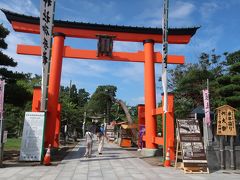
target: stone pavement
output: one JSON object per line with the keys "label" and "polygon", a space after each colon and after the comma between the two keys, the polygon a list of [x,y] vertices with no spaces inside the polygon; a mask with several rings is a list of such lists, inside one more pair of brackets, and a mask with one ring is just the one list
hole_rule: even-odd
{"label": "stone pavement", "polygon": [[113,180],[118,179],[122,180],[141,179],[154,180],[171,179],[184,180],[188,179],[193,180],[206,180],[211,179],[216,180],[227,179],[240,180],[240,172],[236,171],[229,174],[220,171],[209,174],[185,174],[181,171],[173,168],[167,168],[155,166],[152,166],[140,159],[132,156],[132,154],[114,144],[109,143],[105,143],[104,148],[103,155],[99,156],[97,153],[97,145],[96,141],[93,150],[93,154],[92,158],[84,158],[83,156],[85,149],[83,140],[81,141],[65,158],[61,163],[55,166],[14,167],[4,168],[0,168],[0,180],[47,180],[71,180]]}

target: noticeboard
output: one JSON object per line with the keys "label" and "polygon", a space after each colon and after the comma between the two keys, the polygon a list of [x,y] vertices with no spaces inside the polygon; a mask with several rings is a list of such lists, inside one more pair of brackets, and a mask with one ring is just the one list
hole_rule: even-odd
{"label": "noticeboard", "polygon": [[20,155],[20,161],[41,161],[41,157],[43,144],[43,141],[44,125],[45,113],[43,112],[27,112],[26,111],[25,116],[23,131],[21,146]]}
{"label": "noticeboard", "polygon": [[221,135],[236,136],[236,124],[235,113],[236,109],[232,108],[231,106],[225,105],[218,108],[217,109],[217,135]]}
{"label": "noticeboard", "polygon": [[185,119],[183,120],[177,120],[178,125],[178,129],[182,151],[183,163],[184,167],[207,167],[207,161],[205,152],[204,148],[198,120],[192,119]]}

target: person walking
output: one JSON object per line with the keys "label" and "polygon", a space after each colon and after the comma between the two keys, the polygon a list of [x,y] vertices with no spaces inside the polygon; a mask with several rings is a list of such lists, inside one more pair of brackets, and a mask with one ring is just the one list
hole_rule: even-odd
{"label": "person walking", "polygon": [[86,151],[84,157],[86,157],[90,158],[92,153],[93,139],[93,134],[90,130],[90,129],[89,127],[86,131],[85,135],[86,141]]}
{"label": "person walking", "polygon": [[98,147],[98,151],[99,155],[102,155],[102,152],[104,144],[104,135],[105,137],[104,128],[104,124],[102,124],[100,128],[100,132],[99,130],[98,135],[99,142],[98,140],[99,144]]}

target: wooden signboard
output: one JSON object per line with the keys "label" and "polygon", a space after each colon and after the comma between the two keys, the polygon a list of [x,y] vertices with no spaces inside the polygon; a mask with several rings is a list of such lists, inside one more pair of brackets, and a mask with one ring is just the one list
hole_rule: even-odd
{"label": "wooden signboard", "polygon": [[218,108],[217,109],[217,135],[223,135],[236,136],[236,126],[235,111],[237,110],[228,105],[225,105]]}
{"label": "wooden signboard", "polygon": [[206,156],[203,144],[201,132],[200,131],[199,124],[198,120],[192,119],[180,119],[182,120],[177,120],[178,126],[178,131],[180,143],[180,146],[182,150],[182,158],[183,168],[185,173],[209,173],[208,168]]}
{"label": "wooden signboard", "polygon": [[114,125],[107,125],[106,128],[106,134],[108,141],[114,141],[115,139]]}

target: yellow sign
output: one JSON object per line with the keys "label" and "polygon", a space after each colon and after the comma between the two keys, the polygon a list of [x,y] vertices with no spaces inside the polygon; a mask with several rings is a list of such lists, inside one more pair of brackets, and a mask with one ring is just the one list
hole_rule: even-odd
{"label": "yellow sign", "polygon": [[236,126],[235,113],[236,109],[228,105],[225,105],[218,108],[217,109],[217,135],[223,135],[236,136]]}

